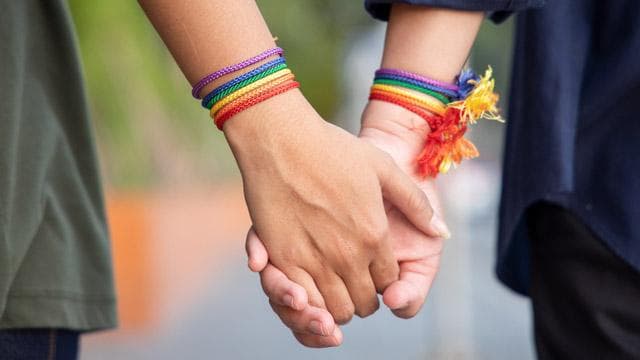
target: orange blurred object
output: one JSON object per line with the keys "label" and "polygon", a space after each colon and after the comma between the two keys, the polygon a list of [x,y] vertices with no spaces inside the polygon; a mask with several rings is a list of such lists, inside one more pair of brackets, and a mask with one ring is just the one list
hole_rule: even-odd
{"label": "orange blurred object", "polygon": [[250,221],[245,205],[241,186],[237,183],[230,185],[217,185],[214,189],[160,190],[144,193],[125,193],[114,191],[107,191],[107,209],[112,241],[120,328],[116,333],[124,331],[147,331],[176,320],[196,302],[204,289],[210,289],[214,280],[229,259],[229,253],[243,251],[245,237]]}
{"label": "orange blurred object", "polygon": [[118,194],[110,193],[107,199],[107,211],[112,242],[114,267],[118,299],[118,310],[120,329],[140,329],[152,323],[154,311],[150,305],[153,301],[155,289],[153,284],[151,252],[152,245],[151,241],[148,197],[131,194]]}

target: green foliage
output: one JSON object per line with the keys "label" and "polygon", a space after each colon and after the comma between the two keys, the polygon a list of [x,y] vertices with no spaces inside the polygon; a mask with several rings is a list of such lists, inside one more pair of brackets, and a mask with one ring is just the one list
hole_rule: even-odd
{"label": "green foliage", "polygon": [[69,0],[78,33],[94,120],[96,121],[103,166],[109,184],[118,187],[136,187],[149,185],[158,174],[154,168],[154,155],[148,134],[159,128],[175,128],[180,134],[187,132],[196,137],[201,133],[197,131],[199,123],[206,122],[206,117],[197,111],[197,106],[188,97],[188,85],[184,79],[179,77],[170,56],[136,2],[122,0],[91,2]]}
{"label": "green foliage", "polygon": [[271,0],[259,2],[259,6],[269,25],[273,34],[278,37],[278,42],[285,50],[288,63],[302,84],[302,90],[323,117],[330,119],[336,110],[337,99],[341,96],[338,78],[340,74],[342,54],[347,37],[355,31],[373,22],[365,12],[361,1],[328,0]]}

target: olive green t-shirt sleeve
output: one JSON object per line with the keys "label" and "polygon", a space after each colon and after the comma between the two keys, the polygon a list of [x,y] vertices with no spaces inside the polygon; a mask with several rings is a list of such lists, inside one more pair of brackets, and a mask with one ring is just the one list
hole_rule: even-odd
{"label": "olive green t-shirt sleeve", "polygon": [[93,330],[112,327],[116,324],[115,303],[109,241],[94,142],[74,33],[66,3],[61,0],[0,0],[0,328],[53,327],[83,330]]}

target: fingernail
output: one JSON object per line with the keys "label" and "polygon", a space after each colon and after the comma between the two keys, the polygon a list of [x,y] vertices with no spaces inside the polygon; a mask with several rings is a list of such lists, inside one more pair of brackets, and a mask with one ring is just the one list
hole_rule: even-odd
{"label": "fingernail", "polygon": [[282,301],[284,305],[288,306],[293,309],[295,309],[294,304],[294,298],[290,294],[286,294],[282,297]]}
{"label": "fingernail", "polygon": [[448,228],[444,222],[438,215],[434,216],[432,220],[432,224],[437,232],[438,232],[439,236],[445,239],[449,239],[451,236],[451,234]]}
{"label": "fingernail", "polygon": [[314,320],[310,322],[309,326],[309,330],[313,333],[317,335],[325,336],[322,325],[319,321]]}

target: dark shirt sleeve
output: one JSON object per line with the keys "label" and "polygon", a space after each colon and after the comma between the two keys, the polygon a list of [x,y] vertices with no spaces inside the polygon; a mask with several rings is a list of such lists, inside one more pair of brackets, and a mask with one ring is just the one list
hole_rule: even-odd
{"label": "dark shirt sleeve", "polygon": [[546,0],[365,0],[365,7],[372,16],[377,19],[387,21],[389,17],[390,10],[393,3],[403,3],[413,5],[420,5],[471,11],[486,11],[494,21],[499,22],[505,19],[511,12],[534,8],[542,7]]}

